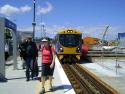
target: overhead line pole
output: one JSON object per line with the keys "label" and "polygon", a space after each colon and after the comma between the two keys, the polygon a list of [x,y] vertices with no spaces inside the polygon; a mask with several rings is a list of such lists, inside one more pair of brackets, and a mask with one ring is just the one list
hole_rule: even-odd
{"label": "overhead line pole", "polygon": [[104,40],[109,27],[110,26],[106,26],[106,28],[103,35],[102,40],[102,44],[101,47],[102,45],[101,53],[102,51],[101,57],[101,61],[103,66],[103,62],[104,52],[103,48],[104,44]]}
{"label": "overhead line pole", "polygon": [[33,12],[33,23],[32,21],[33,29],[33,36],[32,34],[33,38],[33,42],[35,39],[35,28],[36,24],[35,19],[36,14],[35,14],[36,2],[37,1],[33,0],[34,11]]}

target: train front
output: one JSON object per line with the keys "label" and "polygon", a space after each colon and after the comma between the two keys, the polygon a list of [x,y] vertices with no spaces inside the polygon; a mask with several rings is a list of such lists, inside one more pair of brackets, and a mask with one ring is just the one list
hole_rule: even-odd
{"label": "train front", "polygon": [[82,33],[80,31],[76,30],[63,30],[65,31],[60,31],[62,32],[58,33],[57,40],[56,49],[59,59],[63,62],[74,62],[72,61],[77,62],[80,60],[82,47],[82,40],[81,42],[82,37]]}

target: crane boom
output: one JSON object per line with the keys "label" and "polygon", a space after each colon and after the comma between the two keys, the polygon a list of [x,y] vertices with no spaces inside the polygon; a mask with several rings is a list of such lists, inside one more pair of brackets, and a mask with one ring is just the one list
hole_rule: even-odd
{"label": "crane boom", "polygon": [[102,41],[104,41],[105,36],[108,30],[109,26],[106,26],[106,28],[102,38]]}

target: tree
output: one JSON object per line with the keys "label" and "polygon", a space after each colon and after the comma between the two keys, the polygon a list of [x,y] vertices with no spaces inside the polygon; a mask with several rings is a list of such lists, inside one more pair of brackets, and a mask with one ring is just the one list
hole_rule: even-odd
{"label": "tree", "polygon": [[4,32],[5,34],[5,39],[12,39],[12,34],[10,29],[8,28],[6,28]]}

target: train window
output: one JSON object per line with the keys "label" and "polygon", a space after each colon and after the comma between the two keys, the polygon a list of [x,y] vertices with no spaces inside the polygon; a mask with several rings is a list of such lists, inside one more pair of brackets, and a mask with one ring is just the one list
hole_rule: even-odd
{"label": "train window", "polygon": [[80,43],[81,39],[81,35],[71,34],[61,34],[59,37],[60,44],[66,47],[73,47],[78,46],[81,42]]}

